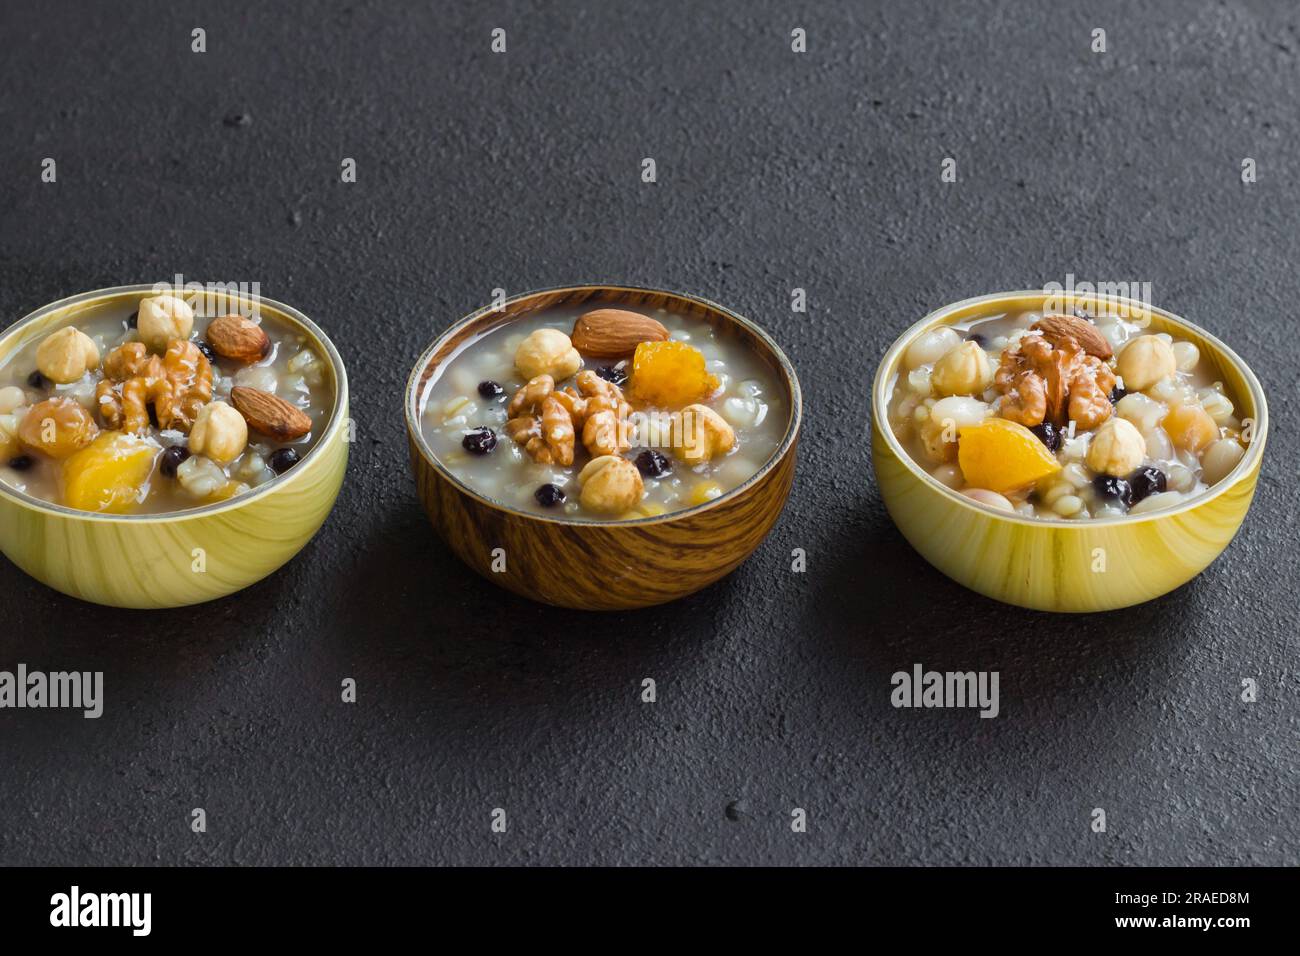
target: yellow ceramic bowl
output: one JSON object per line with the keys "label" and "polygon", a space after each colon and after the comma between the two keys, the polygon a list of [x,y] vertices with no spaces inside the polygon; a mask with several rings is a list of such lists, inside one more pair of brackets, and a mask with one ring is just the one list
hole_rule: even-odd
{"label": "yellow ceramic bowl", "polygon": [[[260,313],[302,332],[328,360],[336,403],[321,440],[289,471],[253,491],[219,504],[171,514],[109,515],[74,510],[23,494],[0,482],[0,551],[30,575],[64,594],[105,605],[138,608],[176,607],[221,598],[261,580],[292,558],[312,537],[328,515],[339,492],[347,461],[348,386],[341,357],[322,331],[298,311],[277,302],[259,298]],[[57,328],[106,309],[119,309],[154,293],[152,285],[135,285],[84,293],[40,308],[0,335],[0,363],[19,348]],[[216,306],[232,312],[244,302],[236,295],[217,293]]]}
{"label": "yellow ceramic bowl", "polygon": [[1092,612],[1125,607],[1158,597],[1191,580],[1225,549],[1243,521],[1254,493],[1268,431],[1268,412],[1261,385],[1243,361],[1222,342],[1182,318],[1143,303],[1058,293],[1054,298],[1066,310],[1095,305],[1101,310],[1119,301],[1134,315],[1147,317],[1152,331],[1164,331],[1195,344],[1237,403],[1237,417],[1254,421],[1254,436],[1237,468],[1205,493],[1170,509],[1132,517],[1078,521],[1032,518],[985,509],[944,486],[913,461],[895,437],[887,421],[887,395],[907,345],[923,331],[1002,311],[1042,310],[1049,296],[1039,290],[988,295],[959,302],[932,312],[902,335],[884,356],[875,377],[872,394],[873,459],[877,480],[889,513],[904,536],[931,564],[954,580],[990,598],[1034,609],[1067,612]]}

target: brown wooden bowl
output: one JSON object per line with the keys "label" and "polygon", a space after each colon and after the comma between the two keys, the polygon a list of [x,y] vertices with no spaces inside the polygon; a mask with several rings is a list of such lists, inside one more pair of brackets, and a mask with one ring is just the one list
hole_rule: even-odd
{"label": "brown wooden bowl", "polygon": [[[780,515],[792,485],[802,408],[800,387],[793,366],[772,339],[752,322],[708,300],[682,294],[622,286],[582,285],[528,293],[470,314],[439,337],[417,362],[406,387],[405,410],[412,466],[420,497],[435,529],[462,560],[492,582],[531,599],[558,606],[592,610],[630,609],[664,603],[698,591],[734,570],[762,542]],[[771,367],[785,387],[790,413],[783,440],[772,456],[746,482],[705,504],[654,517],[596,522],[537,515],[491,500],[460,481],[435,458],[421,432],[419,402],[428,382],[463,344],[485,332],[549,307],[584,304],[667,309],[709,322],[718,334],[740,339]],[[504,570],[493,571],[494,557],[504,555]]]}

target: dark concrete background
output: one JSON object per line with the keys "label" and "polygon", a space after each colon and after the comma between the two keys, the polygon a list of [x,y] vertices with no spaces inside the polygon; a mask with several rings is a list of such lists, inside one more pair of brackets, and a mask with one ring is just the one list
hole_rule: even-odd
{"label": "dark concrete background", "polygon": [[[208,606],[154,614],[103,610],[56,595],[0,560],[0,666],[105,671],[106,714],[95,722],[67,712],[0,711],[0,863],[1299,863],[1295,422],[1300,191],[1300,11],[1292,4],[1162,2],[898,4],[501,3],[328,5],[6,3],[0,13],[0,316],[6,325],[45,302],[86,289],[172,277],[260,282],[264,294],[298,305],[328,330],[349,364],[359,434],[343,495],[324,530],[293,563],[245,593]],[[403,436],[401,389],[411,363],[437,332],[491,295],[588,279],[660,285],[721,300],[767,326],[800,369],[807,403],[800,468],[790,506],[768,542],[731,578],[673,607],[605,616],[554,611],[513,597],[470,574],[433,537],[413,496]],[[1269,392],[1274,424],[1258,497],[1243,532],[1215,566],[1171,597],[1120,613],[1069,618],[1022,612],[969,594],[925,565],[890,524],[872,480],[865,423],[870,375],[890,341],[927,310],[966,296],[1063,280],[1151,281],[1156,301],[1222,335],[1253,365]],[[891,709],[889,674],[918,662],[936,669],[999,669],[1003,715]],[[810,313],[789,312],[793,286],[808,289]],[[659,183],[640,183],[640,159],[657,159]],[[507,29],[508,54],[488,52],[493,27]],[[940,184],[943,157],[957,158],[959,183]],[[492,808],[507,808],[508,834],[490,834]],[[38,180],[44,156],[58,159],[58,184]],[[1242,677],[1259,680],[1259,702],[1240,702]],[[639,703],[642,678],[658,681],[658,704]],[[1089,52],[1092,28],[1107,29],[1109,53]],[[341,158],[357,159],[358,183],[339,182]],[[1091,808],[1107,809],[1108,833],[1089,832]],[[340,703],[342,678],[358,680],[359,702]],[[794,26],[808,30],[808,53],[789,51]],[[809,811],[807,834],[789,830],[794,806]],[[794,547],[807,549],[808,573],[789,572]],[[209,52],[190,53],[190,29],[202,26]],[[1257,160],[1258,183],[1241,184],[1242,158]],[[202,806],[209,832],[190,832],[189,810]]]}

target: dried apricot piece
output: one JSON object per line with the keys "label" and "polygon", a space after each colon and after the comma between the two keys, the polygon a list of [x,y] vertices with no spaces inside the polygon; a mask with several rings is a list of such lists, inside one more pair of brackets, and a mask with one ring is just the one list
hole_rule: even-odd
{"label": "dried apricot piece", "polygon": [[56,459],[65,459],[91,443],[99,431],[90,414],[78,402],[66,397],[55,397],[41,402],[31,408],[24,418],[18,432],[18,438],[27,447]]}
{"label": "dried apricot piece", "polygon": [[968,485],[1000,493],[1024,487],[1060,470],[1061,466],[1038,438],[1026,426],[1001,418],[989,418],[978,424],[962,427],[959,431],[958,464]]}
{"label": "dried apricot piece", "polygon": [[70,507],[90,512],[127,513],[143,500],[160,448],[155,442],[133,434],[111,431],[102,433],[91,444],[69,457],[63,464],[63,503]]}
{"label": "dried apricot piece", "polygon": [[633,399],[642,404],[671,408],[678,408],[703,400],[716,391],[720,384],[717,377],[708,372],[703,354],[687,342],[671,341],[641,342],[636,348],[633,361],[630,389]]}

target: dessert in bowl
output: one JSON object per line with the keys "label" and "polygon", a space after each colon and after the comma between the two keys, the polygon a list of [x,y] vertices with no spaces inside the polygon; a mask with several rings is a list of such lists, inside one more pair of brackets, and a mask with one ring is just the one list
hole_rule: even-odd
{"label": "dessert in bowl", "polygon": [[883,359],[873,388],[873,453],[883,497],[900,530],[927,559],[957,581],[1000,600],[1041,609],[1084,611],[1125,606],[1158,596],[1191,579],[1228,545],[1250,505],[1267,432],[1267,410],[1261,386],[1242,360],[1213,336],[1171,313],[1131,300],[1026,292],[994,295],[957,303],[926,317],[899,339]]}
{"label": "dessert in bowl", "polygon": [[223,291],[197,293],[141,285],[86,293],[38,309],[0,337],[0,549],[29,574],[65,593],[98,603],[134,607],[178,606],[223,596],[264,577],[295,554],[322,523],[337,496],[346,460],[347,383],[340,357],[323,333],[302,314],[282,304]]}
{"label": "dessert in bowl", "polygon": [[694,592],[728,573],[758,546],[778,517],[791,486],[801,407],[797,377],[777,345],[750,321],[705,300],[670,293],[613,286],[579,286],[524,295],[474,313],[441,336],[416,365],[407,388],[406,409],[413,464],[421,497],[436,529],[461,558],[492,581],[538,601],[589,610],[655,605]]}

